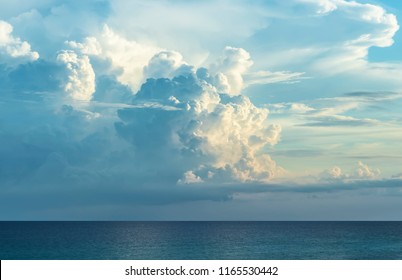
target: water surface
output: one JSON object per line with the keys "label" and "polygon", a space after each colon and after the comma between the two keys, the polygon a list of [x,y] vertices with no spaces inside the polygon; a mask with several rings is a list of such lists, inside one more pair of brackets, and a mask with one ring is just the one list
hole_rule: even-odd
{"label": "water surface", "polygon": [[0,259],[103,259],[235,259],[402,259],[402,222],[0,222]]}

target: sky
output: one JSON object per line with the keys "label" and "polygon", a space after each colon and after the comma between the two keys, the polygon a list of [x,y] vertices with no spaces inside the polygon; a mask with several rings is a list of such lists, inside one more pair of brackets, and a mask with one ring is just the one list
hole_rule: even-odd
{"label": "sky", "polygon": [[402,220],[402,214],[402,62],[402,37],[399,25],[402,9],[401,1],[291,0],[248,1],[240,0],[193,1],[171,0],[140,1],[108,0],[59,1],[42,0],[0,1],[0,220]]}

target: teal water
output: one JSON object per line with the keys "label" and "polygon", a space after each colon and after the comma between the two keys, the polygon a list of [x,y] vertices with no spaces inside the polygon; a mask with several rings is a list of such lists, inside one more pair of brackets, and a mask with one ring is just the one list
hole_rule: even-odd
{"label": "teal water", "polygon": [[314,259],[402,259],[402,222],[0,222],[0,259],[75,259],[79,260],[92,259],[145,259],[149,260],[162,259]]}

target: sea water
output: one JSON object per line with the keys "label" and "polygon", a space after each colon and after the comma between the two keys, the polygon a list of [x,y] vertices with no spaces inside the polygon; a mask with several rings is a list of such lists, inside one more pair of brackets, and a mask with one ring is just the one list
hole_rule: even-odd
{"label": "sea water", "polygon": [[353,259],[402,259],[402,222],[0,222],[0,259],[61,259],[70,260],[102,259],[106,260],[113,259],[133,260],[138,259],[150,260],[165,259],[173,260],[184,259],[285,259],[330,259],[334,260]]}

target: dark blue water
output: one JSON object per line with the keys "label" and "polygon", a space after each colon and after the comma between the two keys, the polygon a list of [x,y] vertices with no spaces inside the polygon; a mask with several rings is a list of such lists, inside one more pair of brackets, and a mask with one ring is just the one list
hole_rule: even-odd
{"label": "dark blue water", "polygon": [[402,259],[402,222],[0,222],[0,259],[158,259],[337,259]]}

